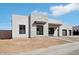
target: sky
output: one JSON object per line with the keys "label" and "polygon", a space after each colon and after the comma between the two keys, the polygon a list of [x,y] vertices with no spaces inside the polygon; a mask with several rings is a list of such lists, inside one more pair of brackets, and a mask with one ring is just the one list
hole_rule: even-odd
{"label": "sky", "polygon": [[79,4],[65,3],[0,3],[0,29],[4,29],[2,30],[7,29],[12,29],[12,21],[11,23],[12,19],[12,14],[25,15],[26,16],[31,14],[32,13],[37,13],[41,14],[48,15],[49,19],[56,19],[60,21],[62,21],[66,24],[77,25],[79,25]]}

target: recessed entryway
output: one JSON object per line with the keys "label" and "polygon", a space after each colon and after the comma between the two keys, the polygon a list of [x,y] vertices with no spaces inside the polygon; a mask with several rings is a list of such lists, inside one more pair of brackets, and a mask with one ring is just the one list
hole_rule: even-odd
{"label": "recessed entryway", "polygon": [[43,35],[43,25],[37,25],[36,31],[37,29],[37,35]]}

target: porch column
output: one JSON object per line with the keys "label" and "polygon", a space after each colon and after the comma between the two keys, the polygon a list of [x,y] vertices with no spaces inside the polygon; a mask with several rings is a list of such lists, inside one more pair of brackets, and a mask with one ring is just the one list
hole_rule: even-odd
{"label": "porch column", "polygon": [[58,33],[57,33],[59,37],[60,35],[60,25],[58,28]]}

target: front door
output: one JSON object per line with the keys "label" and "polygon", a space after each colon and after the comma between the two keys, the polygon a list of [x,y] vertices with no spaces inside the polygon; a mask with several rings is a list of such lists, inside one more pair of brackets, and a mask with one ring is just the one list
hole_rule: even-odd
{"label": "front door", "polygon": [[37,25],[37,35],[43,35],[43,25]]}

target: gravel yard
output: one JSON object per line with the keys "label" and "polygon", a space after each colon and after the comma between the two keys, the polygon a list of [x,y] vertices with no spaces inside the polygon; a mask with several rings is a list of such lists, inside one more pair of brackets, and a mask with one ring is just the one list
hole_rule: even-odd
{"label": "gravel yard", "polygon": [[39,38],[29,38],[31,39],[25,38],[18,38],[17,40],[15,39],[8,39],[0,40],[0,54],[4,53],[5,54],[14,53],[19,52],[21,52],[24,51],[22,52],[26,51],[30,51],[35,49],[44,48],[48,48],[50,46],[62,44],[69,43],[68,41],[61,40],[49,38],[45,37],[43,38],[37,37]]}

